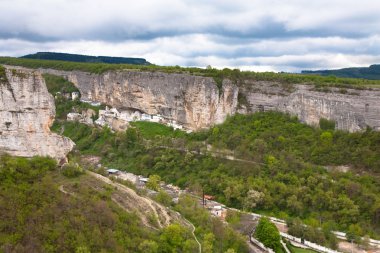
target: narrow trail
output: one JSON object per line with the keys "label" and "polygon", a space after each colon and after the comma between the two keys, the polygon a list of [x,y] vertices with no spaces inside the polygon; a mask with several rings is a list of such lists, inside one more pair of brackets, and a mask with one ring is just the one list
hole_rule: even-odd
{"label": "narrow trail", "polygon": [[59,187],[59,191],[60,191],[65,194],[68,195],[75,197],[74,193],[66,192],[68,191],[64,190],[64,185],[60,185]]}
{"label": "narrow trail", "polygon": [[228,160],[241,162],[246,163],[254,164],[265,165],[265,163],[257,162],[249,160],[237,158],[235,156],[231,155],[223,154],[224,153],[210,151],[210,150],[206,152],[200,152],[189,150],[185,148],[178,148],[167,146],[157,146],[154,148],[159,148],[170,149],[188,153],[201,155],[205,156],[206,155],[210,155],[213,157],[224,159]]}
{"label": "narrow trail", "polygon": [[[137,201],[141,201],[145,203],[152,212],[157,219],[158,227],[162,228],[170,224],[172,219],[171,218],[164,207],[152,201],[151,199],[143,197],[139,195],[133,190],[119,183],[114,182],[112,181],[108,178],[96,173],[89,171],[87,171],[88,174],[100,180],[109,185],[111,185],[117,189],[127,194]],[[119,205],[123,205],[122,201],[118,199],[114,198],[113,197],[113,201],[114,201]]]}
{"label": "narrow trail", "polygon": [[192,229],[192,231],[191,232],[194,238],[198,245],[199,249],[199,253],[203,252],[202,251],[202,247],[201,244],[198,239],[196,235],[195,234],[195,227],[189,220],[182,216],[179,212],[175,211],[175,212],[178,216],[182,217],[183,220],[186,221],[187,225],[189,225]]}

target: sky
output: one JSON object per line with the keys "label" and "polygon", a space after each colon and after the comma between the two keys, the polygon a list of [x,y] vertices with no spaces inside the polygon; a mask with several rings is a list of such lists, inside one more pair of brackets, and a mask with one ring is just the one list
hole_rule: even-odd
{"label": "sky", "polygon": [[374,0],[207,0],[34,0],[0,0],[0,56],[18,56],[43,51],[127,57],[142,57],[155,64],[205,67],[209,65],[218,68],[226,67],[257,71],[278,71],[297,72],[301,70],[326,69],[365,66],[380,63],[380,0]]}

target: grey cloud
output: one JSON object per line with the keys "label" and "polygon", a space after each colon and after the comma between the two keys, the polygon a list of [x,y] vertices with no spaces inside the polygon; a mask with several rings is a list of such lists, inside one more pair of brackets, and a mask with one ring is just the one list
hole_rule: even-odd
{"label": "grey cloud", "polygon": [[55,51],[104,55],[145,57],[150,61],[160,64],[173,65],[204,66],[208,64],[221,66],[263,66],[273,69],[283,70],[287,69],[294,70],[317,67],[321,65],[335,67],[375,63],[380,55],[380,16],[376,13],[380,6],[380,2],[371,0],[362,0],[360,5],[354,0],[322,0],[316,1],[294,0],[283,1],[277,0],[209,0],[155,0],[137,1],[113,0],[106,1],[100,0],[1,0],[0,5],[0,53],[17,56],[38,51]]}

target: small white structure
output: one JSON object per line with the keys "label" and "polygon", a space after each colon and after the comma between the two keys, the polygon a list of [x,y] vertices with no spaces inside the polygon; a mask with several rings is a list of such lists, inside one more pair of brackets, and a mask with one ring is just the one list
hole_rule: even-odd
{"label": "small white structure", "polygon": [[72,92],[71,95],[72,100],[75,100],[79,98],[80,94],[79,92]]}
{"label": "small white structure", "polygon": [[117,175],[121,172],[119,170],[115,169],[107,169],[108,174],[111,175]]}
{"label": "small white structure", "polygon": [[82,117],[82,115],[78,113],[71,112],[67,114],[67,120],[70,121],[79,121]]}
{"label": "small white structure", "polygon": [[152,115],[152,117],[151,121],[154,122],[158,123],[162,121],[163,121],[163,117],[159,114],[155,115]]}
{"label": "small white structure", "polygon": [[141,115],[141,120],[144,121],[151,121],[152,119],[152,115],[151,115],[144,113]]}
{"label": "small white structure", "polygon": [[139,176],[139,183],[146,184],[149,180],[149,178],[144,178],[146,177]]}
{"label": "small white structure", "polygon": [[178,129],[182,130],[183,128],[183,126],[178,124],[175,120],[170,120],[172,121],[168,122],[168,125],[174,128],[175,130]]}

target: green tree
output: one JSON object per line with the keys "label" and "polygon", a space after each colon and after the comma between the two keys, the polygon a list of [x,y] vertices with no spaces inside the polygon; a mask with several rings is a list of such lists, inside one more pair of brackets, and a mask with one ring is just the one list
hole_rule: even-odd
{"label": "green tree", "polygon": [[202,252],[207,253],[211,253],[213,252],[213,248],[215,239],[215,237],[212,233],[208,233],[204,236],[203,243],[203,247]]}
{"label": "green tree", "polygon": [[159,191],[160,187],[161,177],[158,175],[154,174],[154,175],[149,176],[148,182],[146,183],[146,187],[150,189],[155,191]]}
{"label": "green tree", "polygon": [[358,244],[360,244],[362,240],[361,237],[363,234],[363,232],[361,228],[358,224],[351,224],[349,227],[347,232],[346,235],[348,241],[352,241]]}
{"label": "green tree", "polygon": [[141,252],[148,253],[157,253],[158,251],[159,246],[158,245],[155,241],[149,240],[144,240],[138,247]]}
{"label": "green tree", "polygon": [[160,236],[160,238],[161,244],[163,248],[163,252],[174,252],[172,253],[180,252],[182,251],[185,245],[185,240],[187,236],[187,232],[186,229],[178,224],[171,224],[165,228]]}
{"label": "green tree", "polygon": [[262,203],[264,199],[265,195],[265,194],[259,191],[253,190],[252,189],[248,191],[247,194],[246,198],[244,199],[244,203],[243,205],[246,210],[250,210],[256,208],[257,205]]}
{"label": "green tree", "polygon": [[262,217],[259,222],[256,228],[254,236],[267,247],[271,248],[277,252],[281,252],[281,248],[282,248],[280,241],[281,239],[280,234],[277,228],[268,218]]}

